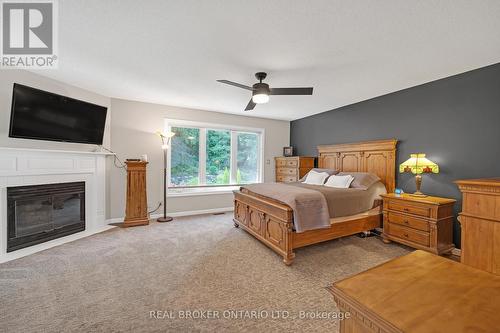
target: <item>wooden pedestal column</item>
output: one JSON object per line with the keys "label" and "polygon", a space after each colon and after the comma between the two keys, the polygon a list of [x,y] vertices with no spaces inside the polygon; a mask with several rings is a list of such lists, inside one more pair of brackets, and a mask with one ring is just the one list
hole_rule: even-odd
{"label": "wooden pedestal column", "polygon": [[149,215],[147,209],[146,178],[146,169],[148,162],[138,161],[126,161],[127,169],[127,185],[126,208],[126,215],[123,223],[112,224],[122,227],[129,227],[149,224]]}

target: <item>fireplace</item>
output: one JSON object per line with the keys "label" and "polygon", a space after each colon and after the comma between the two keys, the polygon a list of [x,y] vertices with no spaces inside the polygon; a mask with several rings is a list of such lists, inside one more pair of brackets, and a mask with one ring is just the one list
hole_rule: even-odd
{"label": "fireplace", "polygon": [[7,252],[13,251],[85,230],[85,182],[65,183],[12,187],[7,187]]}

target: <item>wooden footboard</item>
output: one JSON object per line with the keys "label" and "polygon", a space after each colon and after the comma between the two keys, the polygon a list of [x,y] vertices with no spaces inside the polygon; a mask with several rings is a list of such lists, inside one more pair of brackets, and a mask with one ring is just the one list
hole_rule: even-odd
{"label": "wooden footboard", "polygon": [[286,265],[290,265],[294,258],[292,241],[293,214],[292,210],[289,206],[254,196],[238,191],[234,191],[234,222],[236,227],[241,227],[257,238],[263,243],[282,256],[283,256],[283,261]]}
{"label": "wooden footboard", "polygon": [[234,222],[236,227],[241,227],[283,257],[283,262],[287,265],[291,265],[295,256],[293,249],[359,233],[365,231],[371,230],[381,226],[382,215],[379,209],[350,217],[332,219],[333,223],[330,228],[307,231],[299,234],[293,231],[293,210],[288,206],[268,198],[239,191],[234,191]]}
{"label": "wooden footboard", "polygon": [[[234,191],[234,222],[236,227],[240,226],[283,257],[285,264],[290,265],[294,257],[293,249],[373,229],[381,226],[382,220],[381,212],[370,212],[342,218],[331,219],[332,224],[330,228],[307,231],[302,233],[294,233],[293,228],[293,212],[290,207],[272,199],[254,194],[250,194],[244,189],[240,191]],[[397,139],[318,146],[319,155],[318,160],[318,167],[348,172],[367,172],[377,175],[385,186],[388,193],[393,193],[395,186],[396,149]]]}

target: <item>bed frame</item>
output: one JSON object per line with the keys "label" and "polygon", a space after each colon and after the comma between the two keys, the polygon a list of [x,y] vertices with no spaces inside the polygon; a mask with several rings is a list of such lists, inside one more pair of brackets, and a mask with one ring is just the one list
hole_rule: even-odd
{"label": "bed frame", "polygon": [[[347,217],[331,219],[331,227],[299,233],[293,232],[293,211],[289,206],[267,197],[251,194],[244,190],[234,191],[234,226],[242,228],[283,257],[283,262],[287,265],[291,265],[295,256],[294,249],[321,242],[370,230],[381,226],[382,218],[381,209]],[[370,172],[378,175],[389,193],[395,190],[396,139],[390,140],[384,140],[332,145],[322,145],[317,147],[319,153],[318,162],[318,168],[328,168],[348,172]]]}

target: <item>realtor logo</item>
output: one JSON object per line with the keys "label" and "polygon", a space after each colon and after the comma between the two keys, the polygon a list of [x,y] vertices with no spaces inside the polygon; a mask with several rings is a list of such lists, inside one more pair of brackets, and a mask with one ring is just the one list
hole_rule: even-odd
{"label": "realtor logo", "polygon": [[57,27],[56,23],[57,13],[57,4],[55,0],[46,0],[34,1],[20,0],[16,1],[6,0],[1,1],[2,35],[2,54],[0,64],[1,68],[27,68],[31,69],[44,68],[57,68],[56,44],[57,42]]}

